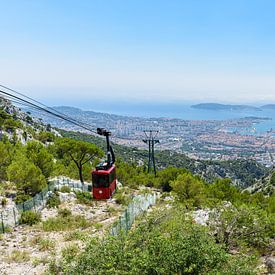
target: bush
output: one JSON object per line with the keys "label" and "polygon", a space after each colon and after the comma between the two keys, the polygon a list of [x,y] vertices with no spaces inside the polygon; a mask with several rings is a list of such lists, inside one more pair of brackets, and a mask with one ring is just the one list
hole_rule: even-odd
{"label": "bush", "polygon": [[249,257],[245,257],[233,256],[226,252],[221,245],[217,244],[213,238],[209,235],[203,226],[193,224],[192,221],[185,218],[182,210],[177,211],[173,210],[163,210],[142,222],[127,234],[122,234],[117,237],[107,237],[103,241],[97,238],[90,241],[83,253],[67,262],[65,269],[67,274],[253,274],[253,269],[256,263]]}
{"label": "bush", "polygon": [[66,208],[62,209],[59,209],[58,211],[58,215],[64,218],[67,217],[71,216],[72,214],[71,210],[70,210]]}
{"label": "bush", "polygon": [[33,198],[30,196],[30,195],[22,193],[18,193],[20,194],[17,194],[15,200],[14,200],[16,204],[19,204],[31,199]]}
{"label": "bush", "polygon": [[1,229],[0,233],[4,232],[7,233],[11,233],[12,231],[12,227],[5,225],[7,226],[3,225],[5,226]]}
{"label": "bush", "polygon": [[15,183],[19,191],[23,193],[28,195],[33,196],[38,193],[47,186],[46,178],[42,173],[41,169],[32,162],[30,158],[29,158],[23,154],[18,154],[16,157],[8,167],[7,170],[8,180]]}
{"label": "bush", "polygon": [[72,231],[74,232],[69,232],[64,236],[64,240],[66,241],[79,240],[83,241],[87,239],[89,236],[90,235],[86,233],[81,231]]}
{"label": "bush", "polygon": [[128,196],[121,192],[116,192],[114,196],[115,199],[117,204],[126,205],[128,205],[130,202],[130,198]]}
{"label": "bush", "polygon": [[47,205],[48,208],[58,208],[58,207],[61,203],[59,196],[57,194],[53,194],[48,200],[46,205]]}
{"label": "bush", "polygon": [[244,247],[257,249],[261,251],[268,247],[271,238],[274,233],[274,228],[271,228],[275,221],[268,217],[265,212],[254,207],[251,207],[244,205],[236,207],[232,206],[218,208],[210,214],[209,225],[212,232],[215,236],[217,242],[225,244],[228,250],[233,249],[237,247]]}
{"label": "bush", "polygon": [[78,202],[83,204],[92,205],[93,199],[93,198],[90,192],[76,192],[76,195]]}
{"label": "bush", "polygon": [[65,262],[70,262],[77,256],[79,252],[79,248],[77,244],[72,244],[67,246],[63,249],[62,250],[62,254],[63,260],[67,261]]}
{"label": "bush", "polygon": [[75,215],[71,215],[64,217],[60,215],[56,216],[58,217],[50,218],[44,222],[43,220],[43,230],[46,231],[64,231],[73,230],[79,228],[83,229],[88,228],[92,224],[82,216],[80,215],[73,216]]}
{"label": "bush", "polygon": [[5,207],[7,205],[8,201],[6,198],[2,198],[1,203],[2,207]]}
{"label": "bush", "polygon": [[60,188],[60,192],[65,193],[70,193],[71,192],[71,188],[68,186],[63,186]]}
{"label": "bush", "polygon": [[14,262],[18,263],[27,262],[30,260],[30,253],[28,251],[22,250],[24,251],[18,250],[13,250],[9,256],[8,256],[7,260],[9,263]]}
{"label": "bush", "polygon": [[201,206],[201,205],[204,200],[204,186],[202,181],[196,177],[189,173],[184,173],[186,174],[180,174],[177,178],[176,180],[170,182],[170,184],[174,192],[176,193],[178,200],[186,205],[186,207],[197,207]]}
{"label": "bush", "polygon": [[42,251],[46,251],[53,250],[55,247],[55,242],[49,239],[41,239],[38,244],[39,246],[39,250]]}
{"label": "bush", "polygon": [[20,223],[25,224],[27,224],[31,226],[35,224],[36,224],[41,221],[41,213],[37,212],[30,211],[26,211],[21,214]]}

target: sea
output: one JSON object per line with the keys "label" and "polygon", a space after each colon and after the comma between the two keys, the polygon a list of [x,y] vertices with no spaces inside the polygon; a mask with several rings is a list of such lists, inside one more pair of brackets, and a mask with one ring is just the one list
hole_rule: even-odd
{"label": "sea", "polygon": [[177,118],[187,120],[223,120],[243,118],[247,117],[251,117],[270,118],[269,120],[264,120],[260,123],[253,125],[255,129],[255,133],[262,134],[269,131],[275,130],[275,110],[263,110],[259,111],[249,110],[242,111],[220,110],[214,110],[198,109],[190,107],[194,104],[170,103],[144,103],[118,102],[114,104],[110,103],[102,105],[96,105],[89,109],[94,111],[127,116],[141,117],[148,118],[158,118],[162,117],[169,118]]}

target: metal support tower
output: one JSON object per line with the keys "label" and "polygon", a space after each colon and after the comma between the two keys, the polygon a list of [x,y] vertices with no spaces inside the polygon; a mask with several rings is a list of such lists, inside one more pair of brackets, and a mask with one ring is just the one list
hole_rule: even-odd
{"label": "metal support tower", "polygon": [[107,163],[109,168],[112,164],[116,163],[115,162],[115,157],[114,152],[111,145],[110,144],[109,136],[111,136],[111,132],[108,131],[103,128],[97,128],[97,134],[102,135],[100,136],[104,136],[106,137],[107,151]]}
{"label": "metal support tower", "polygon": [[159,132],[159,131],[150,130],[146,130],[144,131],[146,138],[142,141],[147,144],[148,144],[148,174],[151,170],[151,165],[152,165],[155,176],[156,176],[156,169],[154,151],[154,147],[156,143],[159,143],[159,140],[157,139],[155,139]]}

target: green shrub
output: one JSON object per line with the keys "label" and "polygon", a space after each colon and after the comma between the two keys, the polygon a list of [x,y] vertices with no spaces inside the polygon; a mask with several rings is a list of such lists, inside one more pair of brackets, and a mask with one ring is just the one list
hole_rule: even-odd
{"label": "green shrub", "polygon": [[117,204],[126,205],[128,205],[130,203],[130,199],[129,196],[128,196],[121,192],[116,192],[116,194],[114,196],[115,199]]}
{"label": "green shrub", "polygon": [[24,251],[18,250],[13,250],[9,256],[8,255],[7,262],[11,263],[12,262],[20,263],[24,262],[28,262],[30,259],[30,253],[28,251],[22,250]]}
{"label": "green shrub", "polygon": [[77,199],[79,203],[90,205],[94,204],[93,203],[93,198],[90,192],[76,192]]}
{"label": "green shrub", "polygon": [[71,216],[72,214],[71,210],[70,210],[66,208],[62,208],[64,209],[59,209],[58,211],[58,215],[62,217],[63,218],[65,218]]}
{"label": "green shrub", "polygon": [[63,260],[67,261],[65,262],[70,262],[77,256],[79,252],[79,248],[78,245],[74,244],[72,244],[67,246],[63,249],[62,250],[62,254]]}
{"label": "green shrub", "polygon": [[170,182],[170,185],[177,196],[178,200],[189,208],[192,207],[197,207],[201,206],[204,200],[204,186],[202,181],[196,177],[189,173],[183,173],[185,174],[180,174],[176,179],[176,180]]}
{"label": "green shrub", "polygon": [[2,207],[5,207],[7,205],[8,201],[6,198],[2,198],[1,203]]}
{"label": "green shrub", "polygon": [[209,221],[209,226],[211,230],[214,234],[217,242],[225,244],[228,250],[233,249],[237,247],[246,247],[250,249],[254,248],[261,251],[268,247],[270,240],[274,234],[274,220],[270,217],[267,216],[266,212],[265,212],[254,207],[251,207],[246,205],[242,205],[237,207],[231,206],[216,208],[216,210],[210,214]]}
{"label": "green shrub", "polygon": [[63,186],[60,188],[60,192],[65,193],[70,193],[71,192],[71,188],[68,186]]}
{"label": "green shrub", "polygon": [[41,221],[41,213],[37,212],[30,211],[26,211],[21,214],[20,223],[25,224],[31,225],[31,226],[35,224],[36,224]]}
{"label": "green shrub", "polygon": [[49,258],[44,256],[40,258],[36,257],[32,258],[32,265],[35,267],[42,264],[43,265],[45,265],[49,263]]}
{"label": "green shrub", "polygon": [[46,251],[53,250],[55,247],[55,245],[54,241],[53,241],[49,239],[41,239],[38,244],[39,246],[39,250],[42,251]]}
{"label": "green shrub", "polygon": [[48,273],[46,274],[50,273],[48,274],[62,274],[62,268],[57,262],[55,259],[51,259],[49,263]]}
{"label": "green shrub", "polygon": [[95,223],[94,226],[96,230],[98,230],[102,228],[103,226],[103,224],[99,223]]}
{"label": "green shrub", "polygon": [[41,169],[32,162],[31,157],[27,157],[23,152],[16,154],[16,157],[8,167],[7,172],[8,180],[15,183],[19,191],[23,193],[28,195],[33,196],[40,192],[44,188],[47,186],[46,178],[42,173]]}
{"label": "green shrub", "polygon": [[88,234],[81,231],[72,231],[74,232],[69,232],[64,236],[64,240],[66,241],[79,240],[83,241],[87,239],[89,236]]}
{"label": "green shrub", "polygon": [[20,194],[17,194],[15,200],[14,200],[16,204],[19,204],[31,199],[33,198],[30,196],[30,195],[22,193],[18,193]]}
{"label": "green shrub", "polygon": [[64,268],[68,274],[253,274],[254,269],[256,264],[251,257],[241,256],[233,256],[226,252],[222,246],[216,243],[203,226],[197,225],[185,217],[181,209],[178,211],[162,209],[159,213],[155,214],[143,221],[127,234],[122,234],[117,237],[109,237],[102,240],[98,238],[90,241],[84,252],[72,259]]}
{"label": "green shrub", "polygon": [[79,228],[83,229],[87,228],[92,225],[91,223],[82,216],[80,215],[72,215],[65,217],[59,215],[56,217],[52,217],[45,221],[43,221],[43,230],[46,231],[64,231],[73,230]]}
{"label": "green shrub", "polygon": [[13,229],[12,228],[12,227],[5,225],[4,226],[2,230],[2,227],[0,232],[1,234],[3,229],[3,232],[7,233],[11,233]]}
{"label": "green shrub", "polygon": [[61,203],[59,196],[57,194],[53,194],[48,200],[46,205],[47,205],[48,208],[58,208],[58,207]]}

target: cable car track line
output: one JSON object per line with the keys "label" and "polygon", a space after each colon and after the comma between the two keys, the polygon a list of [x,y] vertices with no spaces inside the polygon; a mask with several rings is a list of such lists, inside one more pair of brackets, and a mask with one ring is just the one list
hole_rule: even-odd
{"label": "cable car track line", "polygon": [[[45,105],[41,103],[38,104],[42,104],[40,105],[47,107],[45,108],[40,106],[29,101],[12,94],[4,91],[2,90],[0,90],[0,94],[2,94],[10,98],[12,98],[16,100],[18,104],[24,103],[22,104],[29,106],[27,107],[32,107],[36,109],[37,110],[43,111],[49,114],[64,120],[82,128],[95,134],[97,134],[97,132],[90,128],[84,125],[85,123],[80,122],[62,113],[57,111],[52,108],[48,107]],[[31,100],[33,100],[31,98],[27,97],[28,98]],[[50,109],[54,111],[47,110]],[[1,87],[4,85],[0,85]],[[11,89],[10,89],[8,90],[13,90]],[[39,102],[37,101],[36,101],[34,102]]]}

